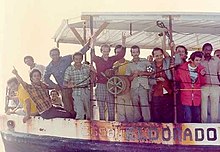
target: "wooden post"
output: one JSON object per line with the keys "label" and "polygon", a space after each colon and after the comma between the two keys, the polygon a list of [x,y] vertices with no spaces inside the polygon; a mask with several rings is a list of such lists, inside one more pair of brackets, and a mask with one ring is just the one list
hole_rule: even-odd
{"label": "wooden post", "polygon": [[162,44],[162,48],[165,52],[166,48],[166,34],[164,30],[163,33]]}
{"label": "wooden post", "polygon": [[[93,112],[93,85],[91,82],[90,89],[90,116],[91,118],[89,119],[93,120],[94,116],[93,115],[94,110]],[[91,35],[93,35],[93,16],[90,16],[90,27]],[[90,57],[91,57],[90,61],[91,63],[89,64],[93,65],[92,52],[96,50],[93,50],[93,48],[91,48],[90,53]]]}
{"label": "wooden post", "polygon": [[[83,22],[83,33],[84,45],[86,44],[86,22],[87,21]],[[87,59],[86,53],[85,52],[84,60],[86,63]]]}
{"label": "wooden post", "polygon": [[[174,63],[174,52],[175,54],[174,49],[173,41],[172,30],[172,17],[173,16],[169,15],[169,33],[170,39],[169,44],[171,52],[171,63]],[[177,121],[177,108],[176,93],[176,87],[175,74],[175,70],[173,67],[172,71],[173,77],[173,82],[174,98],[174,123],[178,122]]]}

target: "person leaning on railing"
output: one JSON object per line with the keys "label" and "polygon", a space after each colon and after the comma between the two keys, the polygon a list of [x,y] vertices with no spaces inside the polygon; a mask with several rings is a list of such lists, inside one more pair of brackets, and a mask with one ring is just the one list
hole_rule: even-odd
{"label": "person leaning on railing", "polygon": [[[31,84],[29,84],[23,81],[23,80],[19,75],[16,69],[14,68],[12,72],[16,77],[18,81],[24,88],[28,92],[31,97],[33,101],[36,105],[37,110],[41,117],[45,119],[60,118],[74,118],[74,116],[70,113],[63,109],[59,107],[54,107],[50,98],[49,93],[48,86],[42,82],[41,81],[41,74],[39,70],[35,69],[30,72],[30,76]],[[31,118],[30,115],[29,116],[27,115],[27,120]],[[31,113],[29,112],[26,113],[29,114]]]}

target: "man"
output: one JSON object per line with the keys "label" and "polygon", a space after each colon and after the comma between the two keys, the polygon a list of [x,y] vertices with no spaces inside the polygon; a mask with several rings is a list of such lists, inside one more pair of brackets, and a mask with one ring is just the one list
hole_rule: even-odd
{"label": "man", "polygon": [[[134,108],[139,108],[137,107],[133,107],[131,100],[130,91],[130,83],[128,79],[129,84],[126,84],[128,88],[127,87],[124,93],[117,96],[117,111],[118,121],[121,122],[135,122],[139,120],[139,118],[134,119]],[[116,69],[115,74],[121,77],[122,78],[127,79],[126,75],[126,69],[129,62],[129,61],[124,58],[123,58],[114,63],[114,69]],[[114,50],[116,55],[123,49],[122,46],[123,45],[116,45],[115,49]]]}
{"label": "man", "polygon": [[155,122],[157,122],[172,123],[174,119],[173,94],[172,82],[169,80],[172,80],[172,75],[170,70],[169,70],[171,59],[168,53],[160,48],[155,48],[153,49],[152,54],[154,58],[154,62],[152,64],[155,70],[155,83],[152,87],[152,99],[151,103],[152,119]]}
{"label": "man", "polygon": [[58,106],[63,106],[61,99],[59,95],[59,92],[58,91],[54,89],[54,91],[53,89],[50,93],[50,95],[52,102],[52,104]]}
{"label": "man", "polygon": [[15,77],[10,79],[7,82],[7,84],[9,88],[10,89],[18,93],[16,94],[18,95],[16,95],[19,101],[22,105],[23,108],[25,112],[25,115],[23,119],[24,124],[30,117],[30,116],[34,116],[38,115],[37,108],[36,110],[36,105],[33,101],[28,93],[23,87],[21,84],[20,85],[18,81]]}
{"label": "man", "polygon": [[205,77],[205,69],[204,67],[200,65],[202,58],[202,53],[198,51],[193,53],[192,53],[190,57],[190,61],[183,64],[179,66],[176,75],[176,80],[180,82],[180,97],[183,109],[183,122],[186,123],[197,123],[201,122],[201,114],[200,110],[201,102],[201,87],[206,84],[204,83],[206,82]]}
{"label": "man", "polygon": [[[64,88],[63,84],[64,82],[64,74],[66,69],[71,65],[72,61],[72,55],[63,56],[60,56],[60,52],[58,48],[55,48],[50,50],[50,56],[52,60],[46,68],[44,76],[44,79],[45,83],[49,85],[49,87],[53,88],[57,90],[61,90],[62,100],[64,105],[64,109],[65,109],[74,115],[75,115],[74,107],[73,102],[72,93],[72,89],[70,88]],[[79,51],[83,51],[82,52],[89,49],[89,42]],[[52,74],[55,79],[56,83],[54,83],[50,78]]]}
{"label": "man", "polygon": [[83,56],[83,54],[79,52],[78,52],[74,54],[73,57],[74,64],[69,66],[66,70],[64,76],[64,86],[69,88],[73,88],[72,96],[74,100],[74,109],[76,112],[76,119],[83,120],[86,114],[86,119],[89,120],[90,118],[90,93],[89,89],[90,75],[90,66],[86,64],[82,64]]}
{"label": "man", "polygon": [[142,115],[143,120],[146,122],[150,121],[150,111],[148,99],[148,89],[149,91],[148,76],[152,73],[146,72],[147,67],[151,65],[149,61],[147,61],[147,59],[139,57],[140,53],[140,48],[137,46],[135,45],[131,47],[131,56],[133,57],[132,61],[128,64],[126,71],[126,75],[128,75],[131,82],[131,94],[133,105],[138,108],[139,102],[140,99],[141,112],[137,108],[134,109],[134,117],[137,118],[141,119],[140,114],[141,113]]}
{"label": "man", "polygon": [[[45,84],[41,82],[41,73],[39,70],[35,69],[30,72],[30,76],[31,84],[32,85],[25,83],[19,75],[16,69],[15,68],[12,72],[16,77],[19,83],[21,83],[24,88],[30,95],[33,101],[36,105],[37,110],[41,117],[45,119],[60,118],[75,118],[70,113],[59,107],[56,107],[52,105],[52,102],[49,95],[48,86]],[[27,119],[29,119],[31,118],[29,115]],[[26,112],[29,113],[31,112]]]}
{"label": "man", "polygon": [[34,61],[34,58],[31,56],[25,56],[24,59],[24,63],[30,67],[29,74],[30,72],[30,71],[34,69],[38,69],[41,73],[42,75],[42,79],[45,71],[45,66],[38,64],[37,65]]}
{"label": "man", "polygon": [[[179,58],[180,56],[181,62],[181,63],[185,63],[187,58],[188,52],[185,46],[181,45],[178,45],[175,50],[175,58]],[[179,60],[175,60],[175,64],[177,62],[179,62]],[[178,53],[178,57],[177,55]],[[179,63],[178,64],[179,66]]]}
{"label": "man", "polygon": [[220,49],[216,49],[218,50],[215,50],[214,55],[215,56],[219,58],[220,60]]}
{"label": "man", "polygon": [[[105,103],[107,103],[108,115],[108,121],[114,121],[115,119],[115,108],[114,99],[113,95],[108,92],[107,87],[107,80],[108,82],[107,74],[108,76],[107,71],[110,69],[112,69],[114,63],[119,60],[123,58],[125,55],[125,49],[123,46],[123,50],[118,53],[117,55],[109,57],[110,50],[110,46],[106,45],[102,45],[100,51],[101,49],[102,56],[100,57],[95,55],[95,53],[93,50],[92,59],[95,63],[97,72],[97,86],[95,92],[98,103],[99,108],[100,120],[105,120]],[[93,39],[91,46],[93,49],[94,45],[94,41]]]}
{"label": "man", "polygon": [[202,112],[202,122],[207,122],[208,120],[207,121],[208,101],[208,97],[210,97],[211,113],[211,122],[217,122],[218,118],[218,113],[220,90],[219,85],[220,85],[218,77],[220,73],[220,62],[219,58],[215,56],[211,56],[211,53],[213,49],[212,45],[209,43],[205,43],[202,48],[203,53],[204,55],[204,59],[202,60],[201,65],[205,67],[206,75],[206,85],[202,87],[202,104],[201,108]]}
{"label": "man", "polygon": [[[188,52],[186,47],[182,45],[178,45],[175,49],[175,65],[176,65],[175,69],[176,69],[181,65],[185,63],[187,59]],[[182,106],[180,98],[180,94],[178,91],[176,94],[176,102],[177,118],[177,122],[181,123],[182,121],[183,123],[183,117],[184,115]],[[176,90],[180,89],[180,85],[177,81],[176,84],[176,88],[175,88]]]}

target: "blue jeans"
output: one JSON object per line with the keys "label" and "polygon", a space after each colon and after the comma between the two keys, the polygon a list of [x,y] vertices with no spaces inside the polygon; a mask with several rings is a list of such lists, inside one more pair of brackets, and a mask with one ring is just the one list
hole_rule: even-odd
{"label": "blue jeans", "polygon": [[200,108],[201,110],[200,106],[190,106],[182,105],[184,115],[183,118],[183,122],[186,123],[197,123],[201,122],[201,112]]}

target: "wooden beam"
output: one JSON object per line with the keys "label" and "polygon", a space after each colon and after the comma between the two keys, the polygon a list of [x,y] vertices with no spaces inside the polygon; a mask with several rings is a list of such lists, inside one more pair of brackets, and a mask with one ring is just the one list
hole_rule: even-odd
{"label": "wooden beam", "polygon": [[98,37],[101,32],[110,24],[106,22],[104,22],[94,34],[94,37]]}
{"label": "wooden beam", "polygon": [[84,45],[84,41],[82,37],[80,35],[75,28],[75,26],[74,28],[71,24],[71,28],[69,25],[69,27],[78,40],[81,44],[83,46]]}

